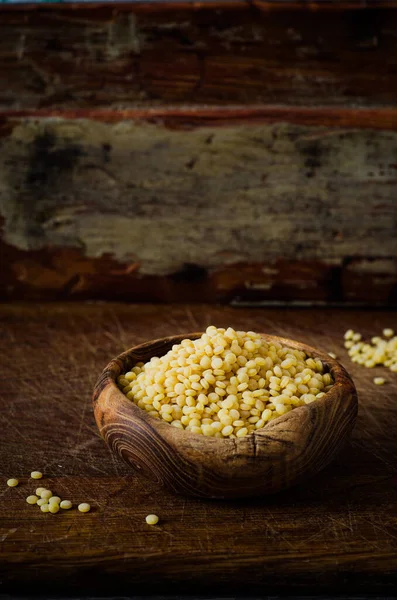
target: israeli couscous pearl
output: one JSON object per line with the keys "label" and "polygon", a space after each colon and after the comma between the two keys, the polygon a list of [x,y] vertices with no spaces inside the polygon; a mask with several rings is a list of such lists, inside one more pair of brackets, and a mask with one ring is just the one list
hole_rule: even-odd
{"label": "israeli couscous pearl", "polygon": [[145,520],[148,525],[155,525],[159,522],[159,518],[158,516],[154,514],[149,514],[151,515],[147,515]]}
{"label": "israeli couscous pearl", "polygon": [[54,502],[48,504],[49,510],[50,513],[55,514],[59,511],[60,508],[58,503]]}
{"label": "israeli couscous pearl", "polygon": [[387,328],[383,329],[383,336],[387,338],[390,338],[394,336],[394,330],[390,328]]}
{"label": "israeli couscous pearl", "polygon": [[30,477],[33,479],[37,480],[42,478],[43,476],[43,474],[41,472],[37,471],[32,471]]}
{"label": "israeli couscous pearl", "polygon": [[49,508],[50,508],[48,503],[45,503],[40,505],[40,509],[43,513],[47,513],[49,512]]}
{"label": "israeli couscous pearl", "polygon": [[376,385],[383,385],[387,382],[386,381],[383,377],[375,377],[374,380],[373,380]]}
{"label": "israeli couscous pearl", "polygon": [[86,503],[82,503],[78,505],[78,510],[83,513],[89,512],[91,507],[90,508],[90,504]]}
{"label": "israeli couscous pearl", "polygon": [[384,337],[377,336],[371,337],[371,343],[363,342],[360,334],[352,333],[353,338],[358,340],[349,347],[348,353],[352,361],[368,368],[373,368],[377,365],[381,365],[387,367],[393,372],[397,372],[397,337],[392,329],[384,329],[383,332]]}
{"label": "israeli couscous pearl", "polygon": [[48,501],[50,503],[48,504],[55,503],[59,504],[61,502],[61,498],[58,496],[51,496]]}
{"label": "israeli couscous pearl", "polygon": [[43,505],[48,503],[47,499],[41,498],[37,501],[37,504],[40,508]]}
{"label": "israeli couscous pearl", "polygon": [[[174,427],[185,429],[193,433],[213,437],[245,437],[279,416],[317,399],[317,394],[327,392],[333,384],[330,374],[325,372],[321,360],[308,357],[304,352],[292,349],[275,342],[268,342],[259,334],[252,332],[244,332],[210,326],[198,340],[186,339],[176,345],[163,357],[153,357],[147,364],[137,363],[127,376],[119,376],[118,384],[128,398],[153,417],[162,419]],[[351,331],[348,344],[354,345],[355,332]]]}
{"label": "israeli couscous pearl", "polygon": [[40,495],[42,499],[50,500],[48,499],[52,497],[52,491],[50,490],[44,489],[41,493]]}
{"label": "israeli couscous pearl", "polygon": [[41,497],[41,493],[44,491],[45,491],[46,488],[42,487],[38,487],[35,492],[36,495],[40,497]]}
{"label": "israeli couscous pearl", "polygon": [[60,502],[60,508],[63,509],[67,510],[71,508],[72,506],[72,502],[68,500],[64,500]]}
{"label": "israeli couscous pearl", "polygon": [[27,497],[26,500],[27,503],[33,505],[37,503],[38,499],[39,498],[35,495],[31,495]]}
{"label": "israeli couscous pearl", "polygon": [[10,478],[12,479],[7,480],[7,486],[10,487],[14,487],[18,486],[19,482],[19,480],[15,478]]}

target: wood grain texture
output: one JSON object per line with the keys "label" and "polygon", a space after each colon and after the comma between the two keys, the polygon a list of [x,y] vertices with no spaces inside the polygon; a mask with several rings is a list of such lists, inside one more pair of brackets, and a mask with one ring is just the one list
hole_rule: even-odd
{"label": "wood grain texture", "polygon": [[368,10],[359,10],[331,3],[336,9],[328,12],[299,10],[299,4],[284,3],[290,10],[267,10],[271,3],[242,2],[230,3],[170,3],[147,2],[122,6],[107,5],[53,6],[34,10],[2,8],[0,23],[0,107],[4,109],[73,108],[111,107],[117,109],[137,106],[201,104],[283,104],[291,106],[312,106],[325,105],[360,107],[394,106],[397,88],[395,31],[397,23],[397,12],[391,8],[369,8],[369,2],[362,3]]}
{"label": "wood grain texture", "polygon": [[79,120],[83,119],[112,124],[124,121],[132,121],[156,124],[177,130],[190,130],[198,127],[215,126],[251,125],[288,123],[293,125],[316,126],[345,129],[362,129],[392,131],[397,131],[397,107],[360,108],[324,106],[314,107],[267,105],[252,105],[202,106],[193,104],[188,106],[117,109],[86,108],[66,109],[47,108],[20,110],[0,110],[0,134],[2,138],[25,119],[66,119]]}
{"label": "wood grain texture", "polygon": [[[256,8],[267,11],[274,10],[279,11],[295,9],[307,12],[311,10],[328,12],[329,11],[352,9],[365,11],[371,8],[395,8],[395,0],[252,0],[251,5]],[[246,10],[247,4],[245,0],[157,0],[156,4],[161,4],[161,10],[174,11],[178,9],[199,10],[203,8],[215,10],[230,8]],[[134,8],[146,13],[155,12],[159,9],[154,3],[143,0],[129,0],[123,1],[111,0],[106,2],[91,2],[88,8],[93,9],[116,9],[121,12],[128,11]],[[56,12],[71,9],[85,11],[88,7],[80,2],[70,2],[62,5],[32,3],[22,5],[18,3],[0,7],[0,10],[18,12],[23,11]]]}
{"label": "wood grain texture", "polygon": [[93,399],[96,422],[101,434],[111,449],[141,474],[172,491],[191,496],[215,498],[230,498],[256,496],[280,491],[305,480],[325,467],[341,449],[354,425],[357,413],[357,394],[353,383],[343,366],[325,354],[304,344],[276,336],[262,335],[268,343],[277,342],[285,346],[302,351],[308,356],[320,359],[325,366],[325,372],[330,372],[334,381],[334,387],[320,400],[294,410],[242,439],[222,439],[210,438],[174,428],[164,421],[155,419],[126,398],[117,385],[118,376],[130,370],[139,362],[146,362],[154,356],[162,356],[185,338],[196,339],[202,334],[187,334],[155,340],[132,348],[111,361],[102,373],[95,386]]}
{"label": "wood grain texture", "polygon": [[[49,594],[96,595],[124,595],[146,593],[208,593],[214,595],[256,594],[261,597],[271,594],[393,595],[397,585],[397,479],[396,475],[397,375],[380,368],[369,370],[350,363],[341,341],[345,330],[352,326],[368,338],[389,326],[397,328],[396,312],[333,310],[247,310],[203,305],[147,306],[72,303],[1,306],[0,315],[1,344],[0,349],[1,424],[0,467],[3,484],[0,508],[0,592]],[[223,502],[183,498],[157,489],[156,485],[132,474],[130,468],[108,451],[97,431],[91,406],[91,390],[104,364],[125,349],[151,339],[202,330],[209,324],[255,330],[303,341],[322,350],[335,352],[353,377],[359,396],[359,415],[351,441],[334,462],[308,482],[267,498]],[[37,486],[26,479],[31,470],[40,468],[45,474],[43,484],[75,502],[90,501],[94,510],[86,515],[70,512],[46,516],[23,500]],[[145,525],[144,517],[151,512],[160,515],[161,523],[153,529]],[[5,480],[12,475],[21,479],[19,488],[5,488]],[[389,382],[383,388],[373,385],[373,376],[385,376]]]}
{"label": "wood grain texture", "polygon": [[[220,112],[208,109],[202,113],[171,110],[168,122],[165,112],[135,114],[136,119],[109,123],[91,119],[7,119],[0,143],[0,213],[3,217],[1,294],[3,298],[83,298],[170,301],[293,300],[379,302],[393,304],[397,297],[397,228],[395,208],[397,133],[392,130],[363,129],[338,122],[328,126],[284,123],[285,111],[263,113],[241,109],[223,113],[227,123],[219,127]],[[311,111],[319,124],[323,112]],[[360,125],[368,117],[369,126],[373,121],[366,111]]]}

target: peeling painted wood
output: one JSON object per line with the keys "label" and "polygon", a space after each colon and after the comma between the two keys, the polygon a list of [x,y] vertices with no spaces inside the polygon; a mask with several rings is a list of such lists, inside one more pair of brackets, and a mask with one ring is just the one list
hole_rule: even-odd
{"label": "peeling painted wood", "polygon": [[279,11],[267,10],[269,3],[176,3],[169,5],[148,2],[123,6],[65,7],[36,10],[2,10],[0,24],[0,106],[3,110],[49,108],[69,109],[98,107],[125,108],[139,106],[183,105],[187,103],[223,105],[232,104],[284,104],[294,106],[394,106],[397,88],[397,12],[391,8],[343,9],[333,10],[325,15],[321,10],[308,13],[297,8]]}
{"label": "peeling painted wood", "polygon": [[[256,304],[285,304],[294,303],[306,305],[397,305],[397,259],[380,260],[356,259],[335,264],[324,261],[297,261],[281,259],[257,264],[235,264],[208,270],[195,264],[185,263],[176,271],[168,275],[142,275],[139,271],[139,263],[133,262],[124,264],[109,256],[94,258],[86,257],[80,249],[48,247],[36,251],[20,250],[0,241],[0,255],[3,263],[0,285],[0,299],[49,300],[82,299],[177,303],[198,300],[209,303]],[[359,264],[373,262],[375,266],[371,272],[363,272]]]}
{"label": "peeling painted wood", "polygon": [[395,207],[397,136],[396,132],[297,125],[258,123],[177,129],[141,120],[110,123],[91,120],[53,119],[20,119],[5,127],[0,142],[0,213],[3,218],[3,265],[7,270],[2,283],[2,297],[50,298],[71,297],[171,301],[200,299],[204,301],[259,300],[291,300],[342,301],[395,303],[397,298],[397,224]]}

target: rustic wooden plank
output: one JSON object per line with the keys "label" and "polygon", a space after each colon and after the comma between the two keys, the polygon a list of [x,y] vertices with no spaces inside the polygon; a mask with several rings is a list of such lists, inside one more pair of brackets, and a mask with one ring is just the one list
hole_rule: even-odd
{"label": "rustic wooden plank", "polygon": [[[88,7],[82,2],[72,2],[58,6],[53,3],[45,4],[36,3],[24,4],[15,3],[0,7],[0,11],[24,12],[29,11],[49,12],[73,9],[82,12],[88,10],[105,9],[116,9],[120,11],[129,11],[133,8],[146,12],[156,12],[159,7],[154,5],[162,4],[161,8],[171,12],[178,9],[199,10],[203,8],[220,9],[230,8],[246,10],[246,0],[156,0],[156,2],[145,0],[105,0],[100,2],[90,2]],[[345,9],[364,10],[375,8],[396,8],[395,0],[253,0],[249,3],[258,9],[268,11],[272,10],[279,11],[301,10],[307,12],[312,10],[325,12]]]}
{"label": "rustic wooden plank", "polygon": [[[305,310],[246,310],[193,305],[168,307],[113,305],[50,304],[1,306],[0,323],[2,334],[0,374],[2,388],[0,466],[3,481],[10,476],[21,477],[21,487],[4,489],[0,506],[0,576],[2,593],[20,593],[29,586],[29,593],[111,595],[125,595],[149,593],[207,592],[212,595],[255,594],[322,594],[393,595],[397,584],[397,521],[394,509],[397,501],[396,456],[396,375],[379,368],[368,370],[350,363],[342,344],[343,331],[351,326],[370,337],[386,326],[397,327],[396,313],[375,311]],[[131,345],[153,338],[201,329],[210,323],[289,336],[337,353],[354,378],[359,393],[360,411],[352,441],[337,460],[316,478],[291,491],[261,500],[227,502],[208,502],[173,496],[131,474],[127,467],[111,456],[96,432],[90,402],[90,392],[98,373],[110,358]],[[39,468],[45,473],[44,484],[75,501],[90,500],[95,510],[85,516],[74,512],[46,516],[23,500],[36,485],[25,479],[31,470]],[[156,529],[145,526],[144,517],[148,512],[158,513],[163,521]],[[378,375],[387,376],[388,384],[379,389],[371,380]]]}
{"label": "rustic wooden plank", "polygon": [[220,107],[214,106],[209,107],[192,105],[181,107],[163,107],[120,109],[115,110],[87,108],[79,109],[59,109],[49,108],[29,110],[14,110],[0,111],[0,135],[3,128],[6,133],[22,119],[37,119],[49,118],[72,119],[88,119],[105,123],[118,123],[123,120],[142,121],[150,123],[160,124],[173,129],[191,129],[196,127],[234,125],[288,123],[298,125],[318,126],[336,128],[384,130],[397,131],[397,109],[392,107],[386,108],[358,108],[323,106],[319,107],[291,107],[273,105],[247,106],[242,105],[224,106]]}
{"label": "rustic wooden plank", "polygon": [[397,87],[397,46],[395,42],[397,11],[388,8],[346,9],[333,10],[325,15],[320,9],[308,13],[299,9],[267,11],[269,4],[243,3],[212,4],[200,3],[165,4],[149,2],[115,7],[111,5],[54,7],[38,10],[2,9],[0,25],[0,108],[5,109],[124,107],[183,104],[187,103],[224,105],[236,103],[251,104],[270,103],[297,106],[327,104],[335,106],[394,106]]}
{"label": "rustic wooden plank", "polygon": [[3,217],[3,276],[1,286],[3,297],[46,298],[70,297],[173,301],[201,299],[205,301],[256,300],[291,300],[396,302],[397,289],[397,239],[395,205],[397,133],[393,131],[262,122],[243,111],[219,128],[217,119],[204,118],[204,127],[195,114],[187,129],[187,112],[176,118],[174,113],[163,123],[146,118],[109,123],[91,119],[15,119],[4,122],[0,161],[0,213]]}

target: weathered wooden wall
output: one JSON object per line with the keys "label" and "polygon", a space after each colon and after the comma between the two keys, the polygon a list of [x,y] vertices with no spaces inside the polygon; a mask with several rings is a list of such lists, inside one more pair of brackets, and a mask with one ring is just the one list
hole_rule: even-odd
{"label": "weathered wooden wall", "polygon": [[193,103],[202,105],[255,104],[263,103],[314,106],[321,104],[337,106],[394,106],[396,102],[397,78],[397,12],[393,9],[314,11],[293,10],[269,11],[267,4],[238,2],[164,4],[151,2],[117,7],[107,6],[71,8],[52,8],[45,10],[2,10],[0,22],[0,80],[5,83],[0,98],[0,107],[6,109],[41,108],[81,108],[104,107],[117,109],[139,105],[163,105]]}
{"label": "weathered wooden wall", "polygon": [[274,301],[368,302],[389,304],[397,302],[397,11],[392,8],[359,9],[334,6],[334,10],[269,10],[271,3],[234,3],[226,4],[140,5],[0,10],[0,214],[2,218],[2,272],[0,291],[2,298],[113,298],[137,300]]}

